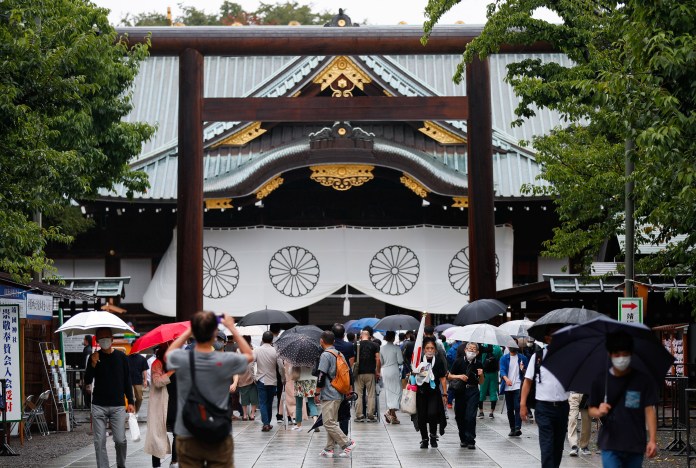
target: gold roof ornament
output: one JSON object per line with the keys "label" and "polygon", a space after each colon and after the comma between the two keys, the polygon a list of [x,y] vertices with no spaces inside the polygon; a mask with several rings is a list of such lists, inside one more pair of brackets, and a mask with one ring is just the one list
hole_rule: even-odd
{"label": "gold roof ornament", "polygon": [[264,133],[268,130],[261,128],[262,122],[252,122],[251,124],[246,126],[240,130],[230,135],[226,138],[216,143],[211,147],[215,148],[222,146],[243,146]]}
{"label": "gold roof ornament", "polygon": [[404,173],[400,179],[401,183],[411,190],[415,193],[422,198],[427,197],[428,191],[425,187],[414,179],[409,176],[408,174]]}
{"label": "gold roof ornament", "polygon": [[424,121],[423,126],[419,131],[438,142],[444,145],[447,144],[462,144],[466,143],[466,139],[463,138],[448,130],[432,121]]}
{"label": "gold roof ornament", "polygon": [[328,88],[332,89],[332,97],[353,97],[352,91],[356,88],[363,90],[365,85],[372,82],[371,78],[350,59],[344,56],[339,56],[334,59],[314,78],[313,83],[320,85],[321,92]]}
{"label": "gold roof ornament", "polygon": [[268,196],[272,192],[280,186],[285,180],[281,177],[277,177],[264,184],[256,193],[256,199],[260,200]]}
{"label": "gold roof ornament", "polygon": [[453,202],[452,207],[455,208],[468,208],[469,206],[469,201],[467,196],[463,196],[465,197],[452,197]]}
{"label": "gold roof ornament", "polygon": [[339,191],[346,191],[353,187],[360,186],[374,178],[372,171],[375,166],[367,165],[324,165],[320,166],[309,166],[312,173],[310,178],[324,186],[333,188]]}
{"label": "gold roof ornament", "polygon": [[204,199],[206,209],[229,209],[233,208],[232,202],[232,198],[214,198],[210,199]]}

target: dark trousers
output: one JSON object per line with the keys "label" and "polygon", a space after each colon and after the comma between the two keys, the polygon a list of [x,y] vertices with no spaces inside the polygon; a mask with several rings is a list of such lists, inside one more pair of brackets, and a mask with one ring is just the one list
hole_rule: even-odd
{"label": "dark trousers", "polygon": [[479,391],[477,386],[473,387],[467,388],[459,392],[455,392],[454,397],[454,406],[455,418],[457,425],[459,434],[460,442],[464,444],[471,445],[475,444],[476,432],[476,413],[479,400]]}
{"label": "dark trousers", "polygon": [[265,385],[260,380],[257,384],[259,399],[259,403],[262,420],[263,425],[270,425],[272,416],[272,409],[274,397],[276,396],[278,385]]}
{"label": "dark trousers", "polygon": [[349,426],[350,418],[348,419],[340,420],[339,423],[340,428],[342,432],[346,435],[348,435]]}
{"label": "dark trousers", "polygon": [[567,401],[554,404],[537,400],[536,402],[535,415],[538,431],[541,456],[541,464],[542,468],[558,468],[561,462],[568,421],[569,405]]}
{"label": "dark trousers", "polygon": [[521,429],[520,402],[520,389],[516,389],[518,390],[505,391],[505,401],[510,429],[512,430]]}

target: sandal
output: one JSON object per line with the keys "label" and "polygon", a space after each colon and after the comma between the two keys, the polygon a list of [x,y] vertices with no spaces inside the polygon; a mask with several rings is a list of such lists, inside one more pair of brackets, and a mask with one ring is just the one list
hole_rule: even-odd
{"label": "sandal", "polygon": [[400,424],[400,420],[395,416],[393,418],[392,416],[391,424]]}
{"label": "sandal", "polygon": [[243,416],[242,419],[242,421],[247,421],[250,419],[246,416]]}
{"label": "sandal", "polygon": [[391,424],[392,422],[392,417],[390,413],[388,412],[384,414],[384,417],[388,424]]}

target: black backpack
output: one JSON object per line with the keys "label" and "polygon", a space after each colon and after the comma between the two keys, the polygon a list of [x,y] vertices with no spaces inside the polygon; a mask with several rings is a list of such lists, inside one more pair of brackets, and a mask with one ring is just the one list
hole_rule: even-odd
{"label": "black backpack", "polygon": [[496,358],[491,350],[487,355],[485,360],[483,363],[483,371],[486,373],[498,372],[499,368],[499,360]]}
{"label": "black backpack", "polygon": [[223,440],[231,434],[231,416],[230,409],[222,409],[207,400],[200,392],[196,384],[195,377],[195,366],[194,351],[191,350],[189,356],[191,380],[191,388],[182,409],[182,419],[185,427],[195,438],[203,441],[215,443]]}
{"label": "black backpack", "polygon": [[537,378],[540,382],[541,379],[540,374],[541,363],[543,358],[543,349],[539,349],[530,357],[530,361],[535,358],[535,368],[529,392],[527,398],[526,402],[526,406],[531,409],[534,409],[536,405],[536,390]]}

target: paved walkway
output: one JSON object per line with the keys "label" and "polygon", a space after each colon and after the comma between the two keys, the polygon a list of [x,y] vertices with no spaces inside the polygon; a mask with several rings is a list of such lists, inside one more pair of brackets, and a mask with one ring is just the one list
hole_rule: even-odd
{"label": "paved walkway", "polygon": [[[361,468],[412,467],[426,463],[428,468],[461,467],[531,467],[540,465],[537,427],[534,423],[524,425],[522,437],[511,438],[507,436],[509,429],[505,414],[501,414],[499,407],[493,420],[487,419],[477,421],[477,450],[460,448],[453,411],[449,410],[450,419],[445,434],[440,437],[439,448],[419,449],[420,437],[406,415],[400,414],[402,425],[385,425],[384,421],[376,423],[351,423],[352,436],[357,443],[351,459],[325,459],[318,457],[326,438],[325,432],[313,433],[285,430],[277,425],[268,433],[261,432],[261,423],[259,419],[253,422],[234,421],[234,460],[236,468],[301,467],[311,468],[316,467]],[[83,467],[95,467],[94,449],[91,445],[45,464],[42,468]],[[128,442],[128,467],[147,467],[151,465],[151,457],[142,451],[147,424],[141,423],[142,440],[137,443]],[[602,465],[599,454],[569,458],[567,445],[561,467],[597,467]],[[113,443],[110,438],[107,444],[110,461],[116,466]],[[593,434],[591,448],[595,448],[596,434]],[[169,459],[162,466],[168,466]]]}

